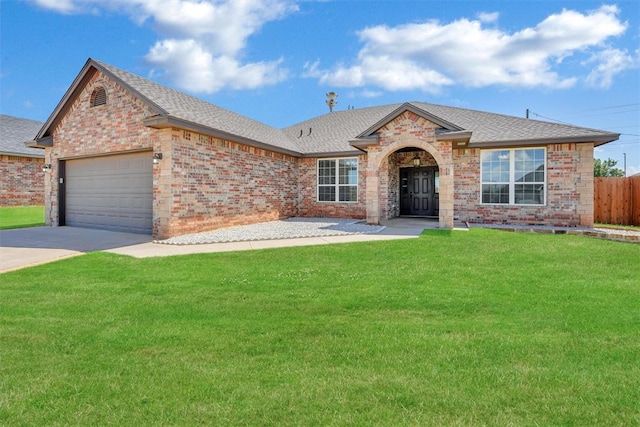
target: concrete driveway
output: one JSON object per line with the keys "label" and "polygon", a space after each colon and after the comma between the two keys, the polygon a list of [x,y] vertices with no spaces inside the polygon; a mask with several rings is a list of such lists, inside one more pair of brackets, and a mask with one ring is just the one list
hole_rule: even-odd
{"label": "concrete driveway", "polygon": [[0,273],[54,261],[95,251],[105,251],[139,258],[163,256],[185,255],[190,254],[250,250],[284,247],[331,244],[353,242],[414,238],[419,236],[425,228],[437,228],[437,221],[414,218],[399,218],[383,222],[384,229],[376,233],[327,236],[320,235],[295,238],[228,242],[222,243],[179,245],[173,245],[153,243],[150,235],[135,234],[73,227],[40,227],[6,230],[0,230]]}
{"label": "concrete driveway", "polygon": [[36,227],[32,228],[0,230],[0,273],[16,269],[53,261],[94,251],[101,251],[148,243],[152,240],[150,235],[135,234],[73,227]]}

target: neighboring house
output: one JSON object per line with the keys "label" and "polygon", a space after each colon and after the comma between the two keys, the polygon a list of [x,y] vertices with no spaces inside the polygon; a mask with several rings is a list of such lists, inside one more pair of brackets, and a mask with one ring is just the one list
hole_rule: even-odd
{"label": "neighboring house", "polygon": [[31,145],[46,149],[46,162],[54,166],[45,183],[47,224],[84,226],[148,233],[159,239],[177,235],[294,216],[361,218],[372,224],[401,215],[437,217],[441,227],[452,228],[455,220],[477,223],[495,223],[588,226],[593,225],[593,147],[618,139],[615,133],[418,102],[332,112],[279,130],[101,62],[89,59]]}
{"label": "neighboring house", "polygon": [[4,207],[11,206],[31,206],[44,205],[44,150],[36,148],[30,148],[25,145],[25,141],[32,141],[44,123],[36,121],[4,115],[0,115],[0,206]]}

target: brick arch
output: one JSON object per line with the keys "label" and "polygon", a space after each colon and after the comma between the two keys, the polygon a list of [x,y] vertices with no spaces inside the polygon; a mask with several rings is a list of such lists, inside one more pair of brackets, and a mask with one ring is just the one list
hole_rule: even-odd
{"label": "brick arch", "polygon": [[454,196],[453,167],[451,156],[446,157],[432,144],[418,138],[410,137],[401,137],[375,153],[369,153],[368,158],[367,189],[367,222],[378,224],[380,220],[380,171],[385,160],[392,154],[403,148],[413,148],[422,149],[433,157],[438,165],[440,172],[440,194],[439,227],[452,229],[454,223],[453,216]]}
{"label": "brick arch", "polygon": [[390,155],[403,148],[418,148],[427,152],[433,156],[440,168],[446,163],[440,152],[431,144],[423,140],[416,138],[402,137],[395,142],[383,148],[378,154],[377,164],[375,166],[378,170],[382,165],[383,161]]}

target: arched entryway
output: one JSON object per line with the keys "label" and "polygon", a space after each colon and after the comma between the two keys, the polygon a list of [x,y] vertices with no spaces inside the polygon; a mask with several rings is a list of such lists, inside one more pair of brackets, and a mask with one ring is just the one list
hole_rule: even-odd
{"label": "arched entryway", "polygon": [[[391,208],[397,207],[386,217],[405,216],[430,217],[438,218],[439,212],[439,167],[430,155],[422,156],[420,152],[408,152],[391,154],[389,161],[393,160],[398,166],[399,183],[390,182],[390,186],[394,185],[398,188],[389,188],[390,197],[388,203]],[[406,153],[410,156],[402,156]],[[422,157],[427,157],[426,161]]]}
{"label": "arched entryway", "polygon": [[[451,162],[451,144],[441,144],[435,145],[416,138],[401,138],[384,147],[378,147],[368,153],[367,178],[367,222],[377,224],[381,221],[405,214],[414,214],[418,216],[437,216],[441,228],[453,228],[453,170]],[[406,192],[403,192],[403,179],[407,180]]]}

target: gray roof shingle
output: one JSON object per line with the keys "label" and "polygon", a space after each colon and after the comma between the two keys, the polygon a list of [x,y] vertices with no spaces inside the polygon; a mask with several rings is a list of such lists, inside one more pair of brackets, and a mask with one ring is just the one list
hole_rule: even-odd
{"label": "gray roof shingle", "polygon": [[582,137],[586,140],[599,139],[617,139],[618,135],[609,132],[568,125],[540,121],[474,110],[417,102],[405,104],[392,104],[375,107],[332,112],[283,129],[290,138],[296,138],[303,153],[344,152],[355,150],[348,142],[357,137],[381,120],[404,105],[415,107],[429,115],[434,116],[472,133],[469,146],[505,142],[522,143],[537,141],[573,139],[578,140]]}
{"label": "gray roof shingle", "polygon": [[597,145],[616,140],[620,134],[574,126],[540,121],[474,110],[419,102],[393,104],[331,112],[282,129],[278,129],[165,86],[116,67],[90,58],[69,90],[39,134],[39,138],[49,135],[48,131],[57,118],[65,113],[65,105],[77,90],[88,70],[95,68],[114,78],[151,106],[159,115],[148,119],[153,121],[175,119],[181,123],[211,130],[211,134],[221,133],[223,137],[234,136],[251,144],[262,145],[291,154],[303,156],[352,154],[359,151],[349,143],[392,118],[391,114],[398,114],[407,108],[424,116],[450,130],[471,132],[470,146],[485,146],[505,144],[522,144],[564,142],[593,142]]}
{"label": "gray roof shingle", "polygon": [[186,94],[144,78],[99,61],[94,61],[100,66],[119,79],[135,91],[152,102],[166,114],[184,120],[230,134],[235,135],[258,142],[292,151],[299,152],[298,146],[284,135],[280,130]]}
{"label": "gray roof shingle", "polygon": [[36,148],[27,147],[24,143],[33,139],[44,124],[38,121],[5,115],[0,115],[0,154],[30,157],[44,157],[44,150]]}
{"label": "gray roof shingle", "polygon": [[283,129],[284,133],[290,138],[296,140],[301,152],[306,154],[352,152],[357,150],[349,145],[349,141],[355,138],[371,126],[389,114],[402,104],[394,104],[381,106],[341,111],[336,111],[314,118],[305,121]]}
{"label": "gray roof shingle", "polygon": [[473,131],[470,144],[498,142],[506,142],[574,138],[595,138],[616,135],[609,132],[564,124],[547,122],[487,112],[418,102],[414,102],[413,105],[432,114],[455,124],[463,129]]}

